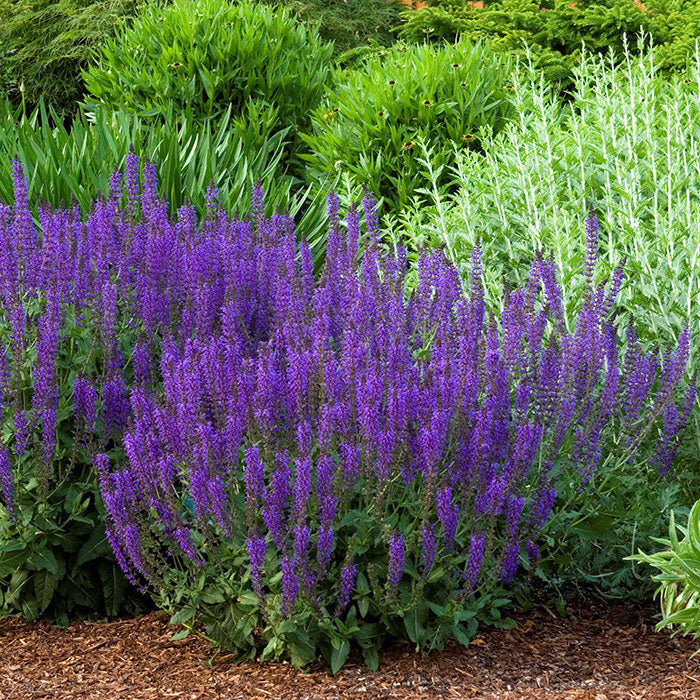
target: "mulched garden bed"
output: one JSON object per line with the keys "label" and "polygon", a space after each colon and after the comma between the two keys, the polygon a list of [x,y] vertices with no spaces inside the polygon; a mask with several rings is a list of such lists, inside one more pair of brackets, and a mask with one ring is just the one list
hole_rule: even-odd
{"label": "mulched garden bed", "polygon": [[17,619],[0,620],[0,699],[23,700],[29,698],[139,700],[178,698],[193,700],[341,699],[518,698],[577,699],[700,698],[700,657],[689,658],[699,643],[654,632],[653,612],[636,612],[620,607],[577,606],[565,620],[541,610],[516,615],[520,628],[508,631],[488,629],[481,632],[468,648],[456,646],[424,658],[405,648],[393,648],[382,654],[380,672],[372,673],[358,664],[348,664],[335,678],[320,664],[305,675],[284,664],[206,664],[212,653],[205,641],[194,637],[176,642],[168,641],[175,629],[168,626],[166,618],[156,612],[140,618],[106,623],[74,623],[65,631],[46,623],[28,624]]}

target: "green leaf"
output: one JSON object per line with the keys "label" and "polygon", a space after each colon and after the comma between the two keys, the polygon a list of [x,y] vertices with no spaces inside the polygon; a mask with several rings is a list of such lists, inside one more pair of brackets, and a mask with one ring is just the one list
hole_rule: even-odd
{"label": "green leaf", "polygon": [[477,611],[473,610],[459,610],[454,612],[454,618],[456,621],[463,622],[473,619],[477,615]]}
{"label": "green leaf", "polygon": [[104,524],[100,524],[92,531],[88,539],[78,552],[77,563],[79,566],[100,557],[107,556],[111,551],[105,532]]}
{"label": "green leaf", "polygon": [[56,558],[52,551],[46,548],[44,548],[36,552],[34,552],[28,560],[28,565],[36,569],[49,571],[55,575],[58,573],[58,566]]}
{"label": "green leaf", "polygon": [[368,648],[363,650],[363,657],[365,665],[372,671],[377,671],[379,667],[379,657],[377,649],[375,646]]}
{"label": "green leaf", "polygon": [[170,641],[179,641],[186,638],[189,635],[190,631],[189,629],[184,629],[177,632],[171,636]]}
{"label": "green leaf", "polygon": [[20,539],[17,539],[0,545],[0,553],[14,552],[24,550],[27,546],[26,542],[25,542]]}
{"label": "green leaf", "polygon": [[500,629],[513,629],[517,627],[516,621],[511,618],[503,618],[501,619],[497,619],[490,623],[493,626]]}
{"label": "green leaf", "polygon": [[293,666],[298,669],[302,669],[310,664],[316,658],[316,651],[313,645],[309,644],[294,643],[290,643],[289,646],[290,660]]}
{"label": "green leaf", "polygon": [[357,601],[358,609],[361,617],[364,618],[368,614],[370,602],[368,597],[364,597]]}
{"label": "green leaf", "polygon": [[98,562],[98,570],[103,587],[103,596],[107,613],[109,616],[115,616],[119,613],[125,597],[127,585],[126,579],[116,563],[102,560]]}
{"label": "green leaf", "polygon": [[404,616],[404,622],[405,628],[410,640],[417,645],[420,645],[425,639],[425,631],[421,623],[419,612],[419,610],[408,610]]}
{"label": "green leaf", "polygon": [[51,602],[52,598],[57,586],[58,578],[55,574],[47,570],[40,570],[34,576],[34,589],[39,613],[44,612]]}
{"label": "green leaf", "polygon": [[202,593],[201,599],[204,603],[211,604],[222,603],[225,601],[225,597],[221,591],[215,588],[209,588]]}
{"label": "green leaf", "polygon": [[472,636],[464,628],[460,623],[455,623],[450,628],[454,636],[458,642],[464,646],[466,646],[470,643]]}
{"label": "green leaf", "polygon": [[22,612],[28,622],[31,622],[35,620],[39,617],[37,602],[33,596],[23,596],[21,603]]}
{"label": "green leaf", "polygon": [[336,674],[344,664],[350,651],[350,645],[347,640],[343,640],[338,647],[334,647],[331,656],[331,669],[333,674]]}
{"label": "green leaf", "polygon": [[10,554],[9,556],[0,557],[0,577],[5,577],[12,574],[25,563],[29,555],[29,551],[25,550]]}
{"label": "green leaf", "polygon": [[170,619],[169,623],[172,625],[180,625],[193,619],[195,614],[194,608],[189,607],[185,607],[180,610],[173,615]]}

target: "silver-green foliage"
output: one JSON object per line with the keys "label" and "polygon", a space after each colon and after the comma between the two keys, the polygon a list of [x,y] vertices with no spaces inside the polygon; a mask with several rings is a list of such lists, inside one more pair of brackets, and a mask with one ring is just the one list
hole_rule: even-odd
{"label": "silver-green foliage", "polygon": [[[455,173],[456,195],[434,186],[425,190],[434,206],[415,221],[411,235],[444,244],[450,256],[464,266],[477,237],[482,241],[492,301],[497,301],[503,276],[516,283],[535,249],[553,250],[571,312],[579,297],[576,277],[583,264],[582,227],[590,203],[599,218],[606,275],[627,254],[627,276],[633,282],[626,285],[622,303],[633,309],[649,332],[646,341],[673,337],[687,320],[697,327],[700,316],[700,72],[697,68],[685,79],[666,80],[656,72],[652,53],[636,58],[628,56],[620,67],[603,58],[586,56],[578,68],[572,99],[564,104],[535,71],[525,65],[513,79],[514,118],[499,135],[483,139],[484,154],[464,150],[458,158]],[[423,164],[431,165],[429,152]]]}
{"label": "silver-green foliage", "polygon": [[[667,549],[651,555],[641,553],[627,558],[644,562],[660,571],[651,578],[660,583],[658,590],[663,618],[657,625],[657,630],[666,627],[678,626],[673,634],[693,635],[694,640],[700,638],[700,500],[693,507],[689,515],[687,527],[677,526],[671,511],[669,530],[669,539],[653,539]],[[676,529],[683,535],[683,539],[679,541]]]}

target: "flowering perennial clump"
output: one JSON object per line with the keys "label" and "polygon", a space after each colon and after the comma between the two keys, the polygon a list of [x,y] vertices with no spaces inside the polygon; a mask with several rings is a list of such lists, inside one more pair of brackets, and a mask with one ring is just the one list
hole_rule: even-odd
{"label": "flowering perennial clump", "polygon": [[[43,239],[37,237],[20,191],[15,210],[0,209],[5,317],[15,330],[8,357],[22,340],[22,293],[42,298],[34,394],[29,423],[42,422],[42,453],[50,455],[56,391],[51,375],[62,319],[70,317],[92,325],[102,356],[95,376],[77,376],[73,384],[76,419],[101,447],[94,459],[107,512],[107,535],[119,563],[132,584],[150,587],[165,606],[182,607],[210,623],[210,634],[225,646],[247,653],[263,647],[268,656],[290,653],[295,663],[307,663],[318,648],[341,665],[352,637],[368,652],[404,618],[408,636],[421,645],[430,616],[445,622],[440,634],[464,635],[462,611],[477,597],[514,578],[521,560],[537,564],[537,538],[555,503],[555,477],[568,470],[585,484],[592,478],[603,454],[617,449],[623,459],[653,442],[651,457],[662,471],[668,470],[696,393],[691,383],[679,408],[675,397],[685,373],[691,333],[683,331],[677,349],[659,358],[641,351],[632,326],[622,358],[614,322],[615,299],[623,279],[621,266],[607,283],[595,284],[597,229],[592,214],[587,225],[586,293],[574,323],[568,328],[553,260],[537,255],[524,288],[507,291],[500,318],[485,309],[479,248],[473,250],[471,278],[465,288],[441,251],[421,255],[415,289],[407,288],[407,255],[383,250],[371,195],[363,200],[367,237],[360,238],[360,212],[351,208],[343,231],[334,194],[329,197],[330,232],[324,270],[315,277],[309,248],[286,215],[264,216],[261,189],[255,188],[251,217],[238,221],[216,207],[214,190],[201,223],[189,206],[169,218],[166,204],[157,198],[154,171],[148,164],[140,191],[134,158],[127,165],[125,188],[115,173],[111,196],[98,201],[84,223],[75,211],[42,212]],[[3,493],[9,511],[13,511],[9,460],[0,458]],[[18,455],[27,441],[18,426],[12,449]],[[27,265],[6,262],[18,248]]]}

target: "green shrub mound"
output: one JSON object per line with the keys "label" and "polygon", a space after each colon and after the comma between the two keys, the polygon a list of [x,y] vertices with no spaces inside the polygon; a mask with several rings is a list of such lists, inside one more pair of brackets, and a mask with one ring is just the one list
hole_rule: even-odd
{"label": "green shrub mound", "polygon": [[657,58],[665,69],[676,71],[685,69],[700,34],[700,4],[695,0],[647,0],[579,0],[486,0],[476,3],[465,0],[432,0],[431,5],[416,12],[403,12],[405,22],[399,33],[400,38],[412,42],[447,40],[452,41],[457,37],[488,38],[498,49],[521,53],[525,45],[530,47],[538,63],[549,79],[570,79],[572,69],[580,62],[582,42],[589,51],[606,53],[612,49],[619,58],[624,54],[627,35],[631,44],[640,32],[650,35],[657,49]]}
{"label": "green shrub mound", "polygon": [[509,66],[507,60],[491,51],[488,45],[463,41],[454,46],[432,47],[428,46],[414,47],[399,46],[369,57],[363,67],[338,74],[336,88],[327,101],[312,113],[313,132],[303,137],[312,152],[305,156],[312,177],[339,173],[350,177],[356,185],[364,184],[397,212],[407,205],[424,182],[424,173],[420,158],[422,144],[431,147],[432,167],[447,174],[447,167],[454,163],[455,149],[471,148],[478,143],[480,134],[487,129],[498,131],[504,123],[508,108],[505,90]]}
{"label": "green shrub mound", "polygon": [[[299,24],[286,8],[276,10],[251,2],[234,3],[216,0],[179,0],[170,6],[146,5],[131,26],[123,29],[115,39],[103,43],[97,53],[97,63],[85,71],[85,85],[92,98],[114,110],[124,106],[141,117],[168,119],[173,115],[190,114],[196,119],[203,120],[220,117],[230,106],[233,115],[249,115],[252,122],[256,122],[255,113],[272,110],[277,128],[298,128],[305,125],[308,113],[322,98],[330,72],[332,45],[322,41],[314,28]],[[265,134],[266,120],[257,118],[260,133]]]}
{"label": "green shrub mound", "polygon": [[68,115],[74,111],[83,94],[82,70],[86,68],[91,57],[92,49],[112,37],[120,21],[133,16],[142,0],[0,0],[0,92],[10,98],[15,106],[23,103],[29,110],[42,99],[62,114]]}

